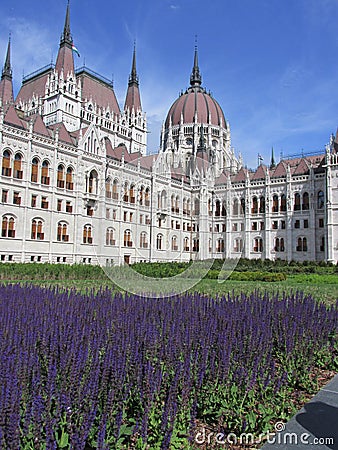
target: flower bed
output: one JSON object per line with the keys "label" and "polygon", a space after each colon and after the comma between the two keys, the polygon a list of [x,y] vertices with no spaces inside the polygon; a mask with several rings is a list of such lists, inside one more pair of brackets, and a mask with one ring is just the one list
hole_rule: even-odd
{"label": "flower bed", "polygon": [[318,387],[316,373],[322,368],[337,370],[337,305],[328,308],[299,293],[290,296],[258,294],[212,298],[199,294],[187,294],[165,299],[149,299],[126,294],[113,294],[108,289],[84,295],[72,290],[45,289],[34,286],[0,285],[0,381],[0,447],[14,449],[67,448],[78,449],[178,449],[199,448],[195,437],[202,427],[218,432],[239,434],[244,432],[263,433],[272,428],[274,421],[286,419],[292,414],[295,392],[315,392]]}

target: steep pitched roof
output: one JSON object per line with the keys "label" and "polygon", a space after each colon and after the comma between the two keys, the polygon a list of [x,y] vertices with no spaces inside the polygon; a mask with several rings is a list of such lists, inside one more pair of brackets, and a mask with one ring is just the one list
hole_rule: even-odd
{"label": "steep pitched roof", "polygon": [[98,107],[103,108],[108,108],[112,112],[119,115],[120,113],[120,109],[112,85],[110,85],[106,82],[84,68],[77,72],[77,79],[80,80],[82,88],[82,100],[93,101]]}
{"label": "steep pitched roof", "polygon": [[53,124],[48,127],[49,128],[55,131],[57,129],[59,133],[59,140],[68,144],[74,145],[75,144],[70,133],[68,131],[63,123],[64,122],[58,122],[60,123]]}
{"label": "steep pitched roof", "polygon": [[4,122],[10,125],[12,125],[25,129],[27,128],[27,126],[26,122],[25,122],[19,118],[13,104],[10,104],[8,108],[4,118]]}
{"label": "steep pitched roof", "polygon": [[252,180],[265,179],[267,171],[267,167],[265,165],[261,164],[256,170],[251,178]]}
{"label": "steep pitched roof", "polygon": [[226,184],[229,176],[229,174],[223,171],[220,175],[215,181],[215,185],[221,185]]}
{"label": "steep pitched roof", "polygon": [[309,173],[310,165],[309,163],[305,158],[301,158],[296,166],[292,171],[293,175],[298,175],[307,174]]}
{"label": "steep pitched roof", "polygon": [[51,133],[47,128],[43,121],[42,117],[41,116],[37,114],[34,118],[33,121],[33,132],[38,134],[43,135],[47,137],[51,137]]}
{"label": "steep pitched roof", "polygon": [[232,177],[232,182],[245,182],[247,176],[248,170],[242,167],[237,174]]}
{"label": "steep pitched roof", "polygon": [[271,178],[287,177],[286,176],[287,172],[287,166],[285,162],[284,161],[280,161],[277,165],[274,170],[271,174]]}

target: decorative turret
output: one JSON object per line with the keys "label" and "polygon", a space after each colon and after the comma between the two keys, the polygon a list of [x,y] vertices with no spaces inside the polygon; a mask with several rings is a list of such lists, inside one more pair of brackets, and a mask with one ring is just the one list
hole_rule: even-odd
{"label": "decorative turret", "polygon": [[60,41],[60,46],[56,62],[55,70],[60,73],[63,69],[64,76],[66,79],[67,74],[74,73],[73,45],[73,40],[70,29],[70,15],[69,0],[68,1],[66,15],[63,33],[62,33]]}
{"label": "decorative turret", "polygon": [[3,105],[13,103],[14,99],[13,93],[12,72],[10,60],[10,54],[11,42],[9,36],[7,51],[6,55],[5,62],[2,72],[0,84],[0,98]]}
{"label": "decorative turret", "polygon": [[134,109],[135,114],[138,111],[142,111],[140,95],[139,88],[139,79],[137,74],[136,65],[136,49],[134,44],[134,46],[131,72],[129,77],[128,86],[124,108],[124,110],[130,109],[129,110],[131,113]]}

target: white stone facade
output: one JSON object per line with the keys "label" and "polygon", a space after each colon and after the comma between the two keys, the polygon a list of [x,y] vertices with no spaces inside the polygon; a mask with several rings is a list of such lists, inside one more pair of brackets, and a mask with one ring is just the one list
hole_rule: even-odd
{"label": "white stone facade", "polygon": [[[182,112],[178,123],[173,124],[171,116],[163,128],[159,155],[146,156],[147,123],[139,101],[126,105],[123,111],[116,110],[113,89],[109,82],[86,68],[65,74],[56,64],[26,78],[16,99],[8,100],[10,94],[2,96],[0,107],[0,153],[2,170],[0,176],[0,213],[2,224],[0,239],[0,261],[26,262],[81,263],[116,265],[141,261],[184,261],[215,258],[259,258],[338,262],[338,154],[335,139],[331,139],[325,154],[281,161],[268,167],[261,165],[254,172],[243,169],[241,158],[236,158],[230,146],[230,126],[222,117],[216,124],[210,113],[205,122],[194,110],[193,121],[186,123]],[[64,37],[59,46],[72,60],[72,53],[67,52],[67,12]],[[138,77],[131,75],[128,88],[138,92]],[[6,64],[1,82],[4,89],[11,78]],[[107,105],[101,101],[107,91],[113,100]],[[88,84],[95,87],[93,97],[88,95]],[[195,56],[193,77],[198,69]]]}

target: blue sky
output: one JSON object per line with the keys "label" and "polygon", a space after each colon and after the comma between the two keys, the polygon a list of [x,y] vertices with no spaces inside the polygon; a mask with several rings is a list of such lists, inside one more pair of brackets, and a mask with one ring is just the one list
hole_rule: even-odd
{"label": "blue sky", "polygon": [[[241,152],[245,163],[250,167],[257,165],[257,153],[262,154],[265,163],[269,163],[272,146],[278,160],[281,151],[285,155],[323,150],[332,132],[336,131],[338,123],[338,35],[336,28],[338,21],[338,0],[211,0],[207,2],[195,0],[130,0],[125,2],[102,0],[71,0],[71,26],[74,42],[82,56],[74,59],[79,67],[85,62],[86,66],[109,78],[113,77],[115,89],[119,102],[123,104],[131,63],[133,43],[136,39],[138,68],[143,108],[147,112],[149,131],[149,153],[158,150],[160,129],[169,108],[181,90],[188,86],[192,67],[195,37],[197,33],[200,68],[204,85],[220,104],[231,127],[232,143],[236,153]],[[12,32],[12,63],[16,94],[20,85],[22,77],[55,59],[64,22],[66,0],[18,0],[11,2],[0,2],[0,61],[3,65],[9,32]]]}

